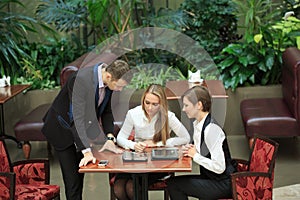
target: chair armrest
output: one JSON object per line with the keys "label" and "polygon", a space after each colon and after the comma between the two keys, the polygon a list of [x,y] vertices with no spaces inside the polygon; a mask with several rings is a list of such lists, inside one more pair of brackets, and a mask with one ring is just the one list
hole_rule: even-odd
{"label": "chair armrest", "polygon": [[[10,198],[8,199],[12,200],[14,199],[15,189],[15,173],[9,172],[0,172],[0,199],[5,199]],[[9,192],[9,197],[8,194],[8,190]]]}
{"label": "chair armrest", "polygon": [[232,186],[233,195],[233,199],[272,199],[273,181],[272,175],[268,173],[258,172],[238,172],[231,174]]}
{"label": "chair armrest", "polygon": [[248,171],[249,162],[247,160],[241,159],[232,159],[236,161],[237,165],[237,171],[239,172]]}
{"label": "chair armrest", "polygon": [[33,159],[29,160],[25,160],[19,161],[12,163],[14,173],[16,174],[16,184],[33,184],[37,185],[44,184],[49,184],[50,174],[49,160],[47,159]]}

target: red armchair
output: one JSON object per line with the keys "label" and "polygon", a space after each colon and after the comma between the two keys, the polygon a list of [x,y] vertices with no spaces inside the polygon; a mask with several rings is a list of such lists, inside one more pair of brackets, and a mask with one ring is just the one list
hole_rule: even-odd
{"label": "red armchair", "polygon": [[4,141],[0,138],[0,199],[3,200],[22,200],[27,199],[38,200],[36,199],[43,200],[53,199],[60,200],[60,187],[57,185],[50,185],[49,182],[49,160],[45,159],[27,160],[11,163],[7,149]]}
{"label": "red armchair", "polygon": [[238,172],[232,174],[233,200],[247,199],[258,199],[271,200],[272,198],[274,175],[275,160],[279,144],[270,139],[256,135],[254,138],[254,142],[252,147],[250,156],[249,161],[241,160],[237,160],[238,164]]}

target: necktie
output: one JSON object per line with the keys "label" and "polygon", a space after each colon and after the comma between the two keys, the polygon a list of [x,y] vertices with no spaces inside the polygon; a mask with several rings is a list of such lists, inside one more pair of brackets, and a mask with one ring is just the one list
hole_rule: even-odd
{"label": "necktie", "polygon": [[99,97],[99,87],[97,83],[96,87],[95,96],[95,109],[99,108],[98,107]]}
{"label": "necktie", "polygon": [[107,104],[110,98],[112,91],[113,90],[111,90],[107,87],[105,87],[105,95],[103,101],[101,103],[98,108],[97,117],[99,118],[103,112],[105,107]]}

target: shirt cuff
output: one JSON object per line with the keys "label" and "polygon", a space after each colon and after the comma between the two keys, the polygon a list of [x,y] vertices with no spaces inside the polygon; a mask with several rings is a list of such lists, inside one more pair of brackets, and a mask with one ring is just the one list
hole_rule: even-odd
{"label": "shirt cuff", "polygon": [[200,165],[202,157],[199,153],[196,153],[193,158],[193,161]]}
{"label": "shirt cuff", "polygon": [[88,152],[91,152],[91,148],[87,148],[81,151],[83,155],[84,154]]}
{"label": "shirt cuff", "polygon": [[160,141],[155,144],[157,145],[155,146],[160,147],[164,146],[162,141]]}

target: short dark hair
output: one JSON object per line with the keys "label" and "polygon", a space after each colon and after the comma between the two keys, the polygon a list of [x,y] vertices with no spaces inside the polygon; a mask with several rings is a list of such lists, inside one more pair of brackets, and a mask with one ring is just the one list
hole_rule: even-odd
{"label": "short dark hair", "polygon": [[117,80],[122,79],[128,82],[130,81],[130,76],[126,75],[130,70],[128,63],[122,60],[116,60],[113,62],[105,68],[106,70],[106,72],[110,73],[112,76],[112,80]]}
{"label": "short dark hair", "polygon": [[195,86],[191,88],[184,93],[181,98],[183,101],[183,97],[185,97],[194,105],[200,101],[202,102],[203,107],[203,111],[206,112],[210,112],[211,108],[212,100],[209,92],[207,88],[203,86]]}

